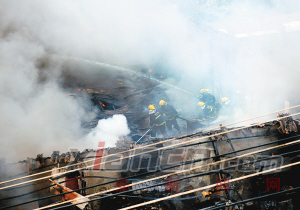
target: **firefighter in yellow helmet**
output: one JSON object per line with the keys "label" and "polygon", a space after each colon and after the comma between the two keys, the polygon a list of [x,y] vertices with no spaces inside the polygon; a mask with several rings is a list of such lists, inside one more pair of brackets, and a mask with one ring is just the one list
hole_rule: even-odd
{"label": "firefighter in yellow helmet", "polygon": [[229,102],[229,99],[227,97],[223,97],[222,100],[222,102],[227,103]]}
{"label": "firefighter in yellow helmet", "polygon": [[215,96],[211,94],[210,90],[208,89],[201,89],[200,91],[200,95],[199,97],[200,101],[206,103],[207,105],[211,105],[214,106],[215,104]]}
{"label": "firefighter in yellow helmet", "polygon": [[172,132],[172,127],[174,124],[174,128],[179,132],[177,133],[181,134],[181,132],[178,124],[176,118],[178,117],[178,113],[177,112],[173,106],[168,104],[163,100],[162,99],[159,103],[161,109],[160,110],[164,117],[166,122],[166,125],[169,131]]}
{"label": "firefighter in yellow helmet", "polygon": [[202,89],[201,88],[200,93],[207,93],[205,92],[210,93],[210,90],[208,89]]}
{"label": "firefighter in yellow helmet", "polygon": [[220,114],[224,116],[232,116],[236,110],[234,108],[232,105],[231,101],[228,99],[230,98],[224,97],[222,98],[222,102]]}
{"label": "firefighter in yellow helmet", "polygon": [[156,134],[158,133],[159,130],[163,135],[165,138],[166,134],[166,131],[165,122],[163,118],[161,113],[160,113],[155,109],[154,105],[149,105],[148,107],[150,119],[150,123],[149,126],[152,130],[151,131],[151,138],[152,140],[156,138]]}
{"label": "firefighter in yellow helmet", "polygon": [[202,102],[198,102],[198,106],[201,108],[200,111],[199,118],[201,121],[210,122],[211,122],[217,119],[219,115],[219,111],[218,107],[211,105],[206,104],[205,102],[201,101]]}

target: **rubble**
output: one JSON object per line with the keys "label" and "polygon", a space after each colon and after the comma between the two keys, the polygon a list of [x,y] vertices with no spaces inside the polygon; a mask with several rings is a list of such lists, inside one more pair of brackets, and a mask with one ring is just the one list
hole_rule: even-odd
{"label": "rubble", "polygon": [[[190,168],[209,164],[227,157],[233,157],[238,152],[239,155],[259,150],[256,148],[239,152],[237,151],[246,149],[255,145],[268,144],[282,140],[289,143],[299,135],[298,130],[299,126],[297,122],[292,119],[288,118],[289,120],[284,123],[280,120],[262,124],[259,126],[254,126],[250,128],[245,128],[212,138],[211,135],[216,135],[226,131],[230,131],[234,129],[220,126],[220,130],[216,130],[203,133],[197,133],[178,138],[163,144],[165,146],[186,142],[194,139],[201,138],[201,139],[189,144],[171,149],[167,149],[160,152],[152,152],[147,156],[136,157],[121,161],[117,161],[119,157],[130,156],[130,152],[123,153],[123,156],[117,155],[106,158],[105,156],[116,154],[135,147],[137,153],[148,151],[161,147],[159,145],[149,148],[142,147],[154,143],[150,141],[137,145],[130,139],[123,139],[118,141],[116,147],[112,148],[103,148],[103,154],[102,161],[106,162],[112,160],[116,161],[108,164],[103,164],[97,169],[93,168],[85,169],[86,166],[93,166],[94,161],[80,165],[80,176],[84,182],[80,181],[77,187],[91,186],[96,184],[110,182],[102,186],[84,190],[84,194],[89,194],[113,188],[117,186],[117,180],[124,179],[131,176],[137,176],[137,180],[143,180],[159,176],[160,175],[183,170]],[[49,169],[57,170],[61,167],[90,160],[96,157],[97,151],[93,150],[87,150],[83,151],[72,151],[60,154],[58,151],[54,151],[51,157],[44,157],[40,154],[34,159],[29,159],[24,163],[31,166],[29,167],[29,173],[37,173]],[[131,205],[142,202],[145,198],[162,197],[173,193],[166,190],[166,184],[161,187],[151,187],[152,185],[165,182],[166,179],[131,188],[137,190],[131,194],[102,199],[101,203],[97,202],[91,202],[91,209],[98,209],[104,206],[107,209],[115,209],[108,207],[110,202],[116,202],[118,206]],[[224,199],[219,199],[218,196],[228,199],[226,193],[215,191],[217,190],[213,189],[209,191],[192,194],[188,196],[182,196],[176,199],[153,205],[151,208],[156,208],[167,209],[171,208],[184,209],[202,208],[206,206],[214,206],[213,202],[219,202],[224,203]],[[187,190],[194,189],[216,183],[219,176],[224,176],[229,174],[234,177],[239,177],[252,171],[263,170],[267,168],[261,168],[260,161],[257,164],[238,167],[230,172],[214,173],[210,175],[186,179],[179,182],[174,185],[174,189],[179,192],[183,192]],[[240,200],[239,196],[246,198],[264,194],[266,189],[261,188],[256,192],[252,186],[255,181],[261,186],[265,181],[266,177],[276,175],[277,172],[263,177],[252,178],[234,183],[231,187],[238,193],[233,195],[236,200]],[[215,170],[219,167],[224,168],[229,166],[224,163],[220,165],[208,166],[169,177],[175,183],[176,180],[208,171]],[[280,154],[282,150],[278,149],[257,156],[254,158],[262,158],[268,155],[274,156],[274,161],[277,157],[276,154]],[[254,161],[253,156],[238,160],[244,163]],[[297,152],[295,155],[285,157],[284,161],[290,161],[294,158],[299,158]],[[283,181],[285,187],[293,188],[294,184]],[[263,203],[248,203],[247,206],[268,205]],[[225,154],[231,153],[232,154],[225,157],[213,158],[219,154]],[[138,190],[141,188],[146,186],[150,187],[149,190]],[[281,203],[289,203],[290,201],[284,200],[276,206],[282,206]],[[282,126],[288,129],[288,132],[282,132]],[[192,161],[188,164],[173,165],[180,163]],[[166,166],[171,166],[174,165],[171,169],[166,170]],[[271,146],[261,146],[260,149],[267,148]],[[137,181],[129,179],[129,183],[133,183]],[[295,147],[285,151],[292,151],[296,149]],[[280,176],[290,172],[283,171]],[[207,158],[206,160],[198,161],[203,158]],[[39,184],[35,187],[39,189]],[[50,195],[55,192],[50,191]],[[274,145],[281,144],[276,142]],[[231,165],[235,163],[226,163]]]}

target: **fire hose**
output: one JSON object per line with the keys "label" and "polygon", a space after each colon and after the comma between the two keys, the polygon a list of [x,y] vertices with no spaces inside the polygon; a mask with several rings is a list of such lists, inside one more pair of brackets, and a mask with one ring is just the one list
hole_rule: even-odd
{"label": "fire hose", "polygon": [[178,116],[176,117],[178,118],[188,122],[193,122],[189,120]]}
{"label": "fire hose", "polygon": [[[151,128],[147,130],[139,139],[136,143],[137,143],[148,133],[153,129]],[[178,118],[186,121],[190,123],[193,122],[189,120],[178,116],[175,118]]]}
{"label": "fire hose", "polygon": [[138,143],[148,132],[152,130],[152,128],[151,128],[147,130],[140,138],[136,143]]}

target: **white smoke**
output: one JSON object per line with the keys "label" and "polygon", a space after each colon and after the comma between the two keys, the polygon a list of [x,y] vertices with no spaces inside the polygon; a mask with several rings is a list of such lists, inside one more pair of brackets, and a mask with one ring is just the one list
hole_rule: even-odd
{"label": "white smoke", "polygon": [[[2,42],[1,54],[15,59],[9,63],[5,60],[1,62],[0,85],[1,90],[0,95],[0,111],[1,115],[0,122],[0,132],[1,144],[0,151],[1,157],[7,158],[7,162],[22,160],[28,157],[34,157],[41,152],[45,155],[50,155],[53,150],[64,150],[81,136],[81,122],[84,111],[80,104],[61,89],[57,83],[51,82],[42,85],[37,83],[37,74],[38,70],[34,67],[33,61],[39,54],[33,50],[40,49],[31,43],[27,47],[31,50],[21,55],[19,50],[14,47],[24,47],[24,43],[16,43],[12,42],[3,44]],[[24,56],[30,57],[29,59]]]}
{"label": "white smoke", "polygon": [[[27,39],[21,34],[15,33],[9,37],[0,40],[0,55],[1,53],[0,64],[1,68],[0,75],[0,111],[1,115],[0,122],[0,129],[1,145],[0,149],[1,157],[9,158],[8,162],[20,160],[24,159],[28,156],[33,157],[38,153],[47,152],[57,146],[59,142],[70,141],[76,136],[75,132],[80,126],[80,116],[83,113],[75,101],[70,98],[67,94],[60,89],[57,83],[52,82],[42,85],[38,85],[38,70],[35,66],[35,60],[44,53],[44,48],[33,41]],[[1,31],[2,37],[5,33]]]}
{"label": "white smoke", "polygon": [[125,116],[123,115],[113,115],[111,118],[99,120],[97,126],[86,136],[85,141],[90,142],[90,145],[94,147],[92,148],[96,148],[99,142],[105,142],[105,147],[115,147],[116,145],[115,146],[116,141],[120,139],[122,137],[126,137],[130,132],[130,131],[127,125],[127,121]]}
{"label": "white smoke", "polygon": [[[48,79],[42,84],[39,80],[39,69],[36,64],[38,59],[46,54],[64,55],[113,64],[128,63],[150,65],[157,62],[164,62],[172,76],[176,78],[174,84],[195,94],[202,88],[211,88],[214,95],[231,97],[235,95],[237,90],[241,90],[243,99],[246,95],[252,100],[248,102],[250,117],[283,108],[285,100],[289,100],[292,106],[300,102],[297,97],[299,88],[298,81],[300,44],[297,23],[300,19],[299,14],[299,1],[294,0],[286,1],[271,0],[267,1],[240,1],[236,0],[228,1],[207,0],[203,1],[179,1],[175,0],[157,1],[142,1],[138,0],[126,1],[73,0],[55,1],[25,0],[27,1],[2,0],[0,8],[0,117],[1,157],[14,157],[18,160],[27,156],[34,156],[45,151],[50,153],[54,150],[65,151],[73,145],[81,144],[85,146],[81,122],[93,116],[93,111],[86,112],[87,103],[71,98],[61,85],[60,64],[51,63],[47,75]],[[177,101],[182,110],[191,110],[192,104],[197,104],[188,95],[180,96],[176,89],[171,96],[173,105]],[[121,135],[126,133],[125,121],[117,117],[122,123]],[[98,134],[89,135],[89,141]],[[107,138],[117,139],[106,133]],[[103,133],[104,129],[96,127]]]}

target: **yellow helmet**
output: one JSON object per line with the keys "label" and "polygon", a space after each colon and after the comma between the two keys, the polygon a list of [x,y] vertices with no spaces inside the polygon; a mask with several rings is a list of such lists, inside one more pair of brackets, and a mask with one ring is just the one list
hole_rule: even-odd
{"label": "yellow helmet", "polygon": [[164,104],[167,103],[163,100],[162,99],[159,103],[160,106],[166,105]]}
{"label": "yellow helmet", "polygon": [[204,92],[210,93],[210,90],[208,89],[202,89],[201,88],[200,93],[206,93]]}
{"label": "yellow helmet", "polygon": [[223,97],[222,100],[222,102],[224,102],[228,100],[228,98],[227,97]]}
{"label": "yellow helmet", "polygon": [[205,105],[205,103],[203,102],[198,102],[198,105],[201,106]]}
{"label": "yellow helmet", "polygon": [[148,108],[150,110],[155,110],[155,109],[154,105],[149,105]]}

